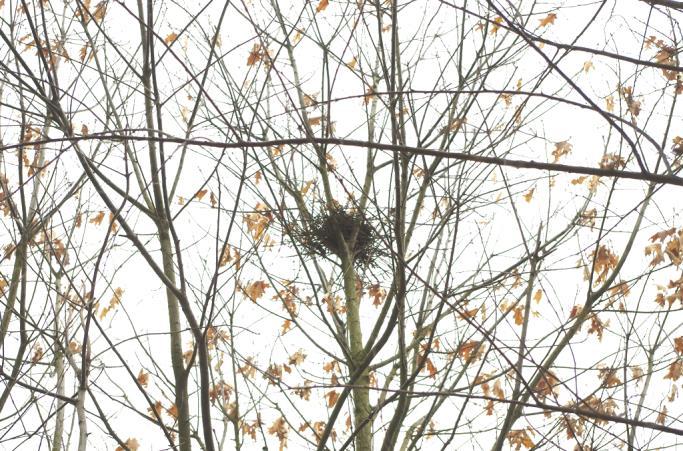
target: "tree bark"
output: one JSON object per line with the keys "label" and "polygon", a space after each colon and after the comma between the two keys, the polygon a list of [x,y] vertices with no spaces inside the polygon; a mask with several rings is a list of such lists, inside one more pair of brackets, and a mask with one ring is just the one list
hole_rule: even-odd
{"label": "tree bark", "polygon": [[[347,311],[349,345],[351,353],[350,372],[356,371],[365,358],[360,317],[360,300],[357,293],[356,282],[357,277],[352,258],[346,257],[342,259],[344,287]],[[357,451],[372,451],[372,426],[371,409],[369,397],[369,372],[366,365],[352,391],[354,406],[355,443]]]}

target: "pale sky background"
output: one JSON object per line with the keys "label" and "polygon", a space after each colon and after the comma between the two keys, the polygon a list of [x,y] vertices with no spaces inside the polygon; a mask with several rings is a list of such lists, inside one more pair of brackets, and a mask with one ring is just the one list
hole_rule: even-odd
{"label": "pale sky background", "polygon": [[[110,284],[102,278],[98,285],[97,296],[105,306],[117,286],[125,289],[121,303],[102,321],[115,345],[135,373],[143,368],[150,373],[149,395],[167,407],[172,403],[169,384],[172,379],[168,349],[166,305],[164,289],[123,235],[118,235],[114,252],[108,253],[102,263],[102,271],[112,279]],[[284,381],[291,386],[297,386],[308,380],[318,383],[329,383],[329,376],[319,369],[331,359],[311,347],[310,343],[296,328],[282,336],[281,328],[285,313],[277,302],[271,300],[275,292],[272,286],[258,303],[253,303],[235,292],[235,272],[231,269],[221,276],[219,299],[226,304],[219,307],[216,327],[228,318],[227,312],[234,308],[237,333],[233,337],[235,347],[243,358],[253,357],[256,365],[264,371],[270,362],[283,364],[293,354],[302,348],[308,355],[304,364],[293,368],[293,373],[284,375]],[[604,120],[594,112],[548,101],[532,113],[533,125],[524,129],[530,134],[519,134],[503,144],[507,149],[516,145],[509,158],[543,161],[552,161],[551,153],[556,142],[568,141],[573,147],[571,154],[562,159],[562,163],[596,167],[606,148],[610,153],[619,150],[614,133],[607,135],[608,128]],[[611,95],[617,104],[615,113],[627,117],[624,103],[619,100],[616,83],[620,76],[624,86],[635,86],[634,91],[643,108],[637,124],[659,141],[664,134],[662,117],[669,116],[669,102],[663,102],[652,112],[650,103],[658,94],[650,94],[663,84],[660,71],[648,67],[635,78],[630,67],[622,62],[624,73],[618,76],[614,73],[620,62],[574,51],[563,59],[560,66],[600,107],[605,108],[605,99]],[[543,222],[543,233],[552,234],[566,225],[584,201],[587,191],[585,184],[572,185],[570,181],[578,176],[567,174],[554,174],[551,182],[548,172],[505,169],[505,173],[514,189],[512,198],[521,217],[526,219],[524,234],[526,240],[533,240],[539,224]],[[438,272],[452,271],[457,281],[480,262],[482,229],[489,244],[486,249],[504,253],[495,262],[499,270],[520,252],[502,252],[520,244],[520,233],[514,221],[509,202],[495,203],[503,186],[501,171],[495,171],[486,184],[493,190],[488,196],[490,203],[471,213],[460,232],[457,249],[461,256],[455,268],[438,267]],[[538,319],[529,330],[529,341],[541,340],[567,316],[574,305],[583,303],[586,290],[581,268],[577,268],[577,252],[581,251],[587,260],[596,237],[587,232],[554,253],[548,260],[558,270],[542,274],[537,287],[543,290],[543,300],[533,307]],[[186,251],[187,282],[197,302],[208,286],[216,252],[216,215],[207,195],[202,200],[191,203],[181,212],[176,224],[182,245]],[[619,0],[603,10],[589,30],[576,44],[645,59],[653,59],[654,49],[641,49],[642,40],[639,35],[645,28],[643,21],[649,10],[645,3],[637,0]],[[221,43],[220,52],[225,52],[224,62],[235,82],[248,78],[256,68],[247,66],[247,59],[256,39],[253,27],[238,11],[252,13],[259,23],[265,22],[266,4],[254,1],[228,8],[228,17],[220,33]],[[411,87],[416,90],[433,89],[434,78],[440,75],[439,61],[459,37],[453,30],[451,10],[442,6],[443,10],[430,25],[433,34],[440,34],[424,44],[416,41],[405,49],[401,56],[408,62],[419,53],[424,59],[412,77]],[[551,2],[536,8],[538,17],[530,20],[528,29],[556,42],[568,42],[587,21],[589,12],[595,11],[599,2]],[[644,256],[642,250],[653,233],[671,227],[680,228],[680,187],[661,189],[648,213],[631,258],[623,271],[623,279],[640,274],[651,259]],[[93,365],[90,378],[97,388],[115,396],[125,397],[141,411],[146,411],[145,403],[98,333],[93,332]],[[584,331],[576,336],[577,344],[556,362],[555,367],[574,366],[589,367],[600,362],[610,363],[609,348],[614,344],[615,349],[621,345],[621,337],[629,324],[619,322],[619,315],[611,315],[612,321],[601,342]],[[186,89],[174,94],[172,90],[188,80],[187,75],[170,55],[165,55],[163,68],[159,71],[162,96],[170,96],[170,101],[165,105],[164,130],[173,136],[184,136],[183,108],[192,108],[193,102],[186,96],[194,94]],[[341,61],[334,62],[330,68],[336,75],[334,98],[365,94],[365,88],[359,80],[359,72],[369,70],[368,63],[356,53],[358,44],[345,38],[346,28],[333,40],[332,51],[341,53]],[[643,197],[646,185],[639,181],[620,181],[611,199],[609,225],[615,229],[608,237],[609,246],[619,254],[636,217],[632,213],[623,221],[615,221],[615,217],[630,211]],[[187,36],[181,35],[172,47],[188,66],[196,72],[206,59],[206,37],[214,31],[222,3],[211,4],[190,29]],[[167,449],[157,444],[164,443],[159,430],[124,406],[106,400],[103,404],[110,414],[113,423],[123,439],[134,437],[139,441],[141,450]],[[201,188],[214,166],[219,150],[192,148],[184,162],[183,174],[172,207],[173,212],[181,211],[178,195],[188,199]],[[134,19],[117,3],[111,3],[104,26],[123,55],[138,53],[139,31]],[[269,269],[268,277],[280,282],[302,277],[302,267],[291,246],[281,246],[279,233],[273,232],[277,245],[262,253],[263,265]],[[366,139],[364,108],[361,98],[334,102],[332,119],[335,123],[335,136]],[[518,79],[522,80],[521,89],[530,88],[534,77],[546,64],[529,52],[514,65],[494,75],[486,85],[492,89],[516,89]],[[295,49],[304,91],[312,96],[320,92],[321,50],[305,36]],[[161,38],[181,31],[193,14],[206,4],[164,2],[160,7],[156,29]],[[218,196],[222,188],[222,207],[231,208],[237,179],[232,171],[241,165],[241,151],[227,150],[225,159],[227,163],[219,169],[221,188],[215,178],[205,188]],[[260,412],[266,428],[280,415],[274,405],[290,415],[295,429],[301,422],[279,392],[257,374],[264,401]],[[437,7],[439,2],[416,1],[401,10],[399,32],[402,39],[407,39],[424,26],[425,12]],[[336,148],[332,152],[342,176],[364,176],[364,152],[359,149]],[[670,268],[654,274],[650,280],[638,284],[634,292],[642,290],[643,310],[659,310],[652,300],[657,292],[657,285],[664,285],[681,274]],[[329,40],[345,4],[332,0],[327,8],[316,15],[322,36]],[[87,68],[85,78],[95,83],[92,92],[82,84],[62,87],[88,105],[97,105],[103,93],[96,83],[96,73]],[[495,432],[457,435],[449,449],[488,449]],[[522,96],[513,96],[511,105],[507,107],[496,95],[481,96],[480,111],[493,110],[495,116],[510,116],[522,100]],[[337,350],[331,338],[313,314],[302,309],[300,319],[310,326],[316,342],[323,348]],[[658,373],[653,379],[648,407],[654,410],[643,419],[654,421],[658,407],[655,402],[671,392],[671,381],[663,381]],[[325,419],[328,413],[323,398],[328,389],[320,389],[313,392],[311,403],[301,404],[312,421]],[[272,202],[265,180],[257,184],[250,184],[244,194],[240,208],[252,207],[264,198]],[[578,101],[582,101],[558,76],[551,76],[539,91]],[[94,420],[90,425],[90,450],[114,450],[116,445]],[[87,224],[79,232],[88,236],[82,254],[91,255],[100,245],[106,227]],[[219,105],[226,105],[224,113],[228,119],[233,113],[232,108],[218,77],[208,81],[207,88]],[[673,436],[641,430],[639,440],[640,446],[653,447],[660,442],[675,447],[678,443]],[[154,241],[152,224],[136,212],[126,212],[126,218],[146,240]],[[85,124],[91,132],[105,131],[102,121],[84,108],[73,116],[73,124]],[[125,103],[122,113],[135,115],[130,127],[142,127],[142,96],[138,93]],[[231,239],[231,246],[247,249],[251,244],[242,218],[246,210],[239,213],[235,223],[236,230]],[[482,405],[480,416],[472,418],[474,429],[491,425],[505,414],[505,406],[497,406],[493,417],[484,416],[484,401],[471,401],[473,405]],[[200,117],[198,128],[193,132],[192,137],[222,141],[218,123],[206,123]],[[657,329],[652,316],[645,315],[635,321],[635,334],[652,340]],[[268,279],[255,265],[247,264],[241,271],[238,277],[242,284]],[[496,338],[500,342],[510,341],[516,347],[518,330],[509,316]],[[80,197],[87,200],[88,219],[92,217],[105,206],[98,201],[89,186]],[[457,151],[472,130],[481,125],[476,111],[468,120],[463,132],[463,142],[456,139],[450,150]],[[70,167],[67,177],[80,175],[74,155],[63,155],[58,163],[59,171]],[[568,6],[558,11],[558,17],[553,25],[543,29],[534,29],[539,19],[561,6]],[[284,115],[271,121],[282,130],[289,130],[289,136],[300,136],[292,122]],[[457,413],[461,398],[456,398],[450,411],[447,407],[437,419],[445,427]],[[682,134],[680,112],[677,106],[676,117],[664,147],[668,151],[673,136]],[[26,441],[7,441],[6,449],[36,449],[37,438]],[[571,388],[582,393],[589,387],[596,387],[596,375],[578,378],[577,386]],[[301,7],[302,1],[279,2],[284,14],[289,17]],[[113,165],[106,169],[111,175],[122,169],[119,147],[113,147]],[[44,420],[35,411],[24,418],[26,430],[31,430]],[[670,26],[663,15],[655,13],[652,19],[653,26],[668,30]],[[293,430],[290,434],[289,450],[306,449]],[[598,211],[607,194],[607,181],[601,188],[593,201]],[[369,325],[377,311],[368,300],[362,312]],[[262,437],[255,442],[247,437],[243,450],[260,450],[263,446]],[[672,337],[680,335],[680,320],[676,319],[667,326]],[[504,293],[492,293],[496,303],[511,302],[515,298]],[[227,382],[232,378],[227,361],[214,374],[217,380],[222,370]],[[428,219],[434,207],[434,200],[428,200],[421,215],[424,220]],[[265,81],[263,75],[257,75],[255,86],[245,86],[244,92],[249,94]],[[105,62],[113,67],[121,62],[109,48],[106,54],[113,60]],[[368,274],[368,283],[377,282],[387,288],[388,281]],[[564,403],[571,399],[571,394],[567,389],[560,391],[559,402]],[[572,442],[564,440],[564,431],[557,436],[558,446],[573,446]],[[410,252],[416,252],[424,238],[418,233]],[[390,342],[377,360],[390,356],[394,348]],[[359,57],[358,68],[352,71],[345,65],[355,57]],[[9,131],[3,131],[3,144],[16,141]],[[272,114],[290,107],[273,101]],[[450,348],[457,347],[458,340],[468,340],[454,332]],[[277,449],[277,438],[267,435],[269,449]],[[0,234],[3,246],[10,235],[4,224]],[[252,158],[247,173],[251,178],[258,169]],[[37,378],[44,377],[44,367],[36,367],[32,375]],[[81,43],[71,43],[70,54],[77,56]],[[302,180],[306,182],[313,172],[310,168],[303,171]],[[179,146],[171,144],[165,147],[169,154],[176,152]],[[533,197],[528,203],[522,196],[534,188]],[[444,84],[454,86],[455,80],[451,67],[446,75],[454,79]],[[4,275],[11,262],[5,260],[0,267]],[[222,432],[221,420],[217,418],[214,423],[217,432]],[[614,434],[623,435],[624,427],[614,426]],[[68,79],[74,69],[64,68],[64,78]],[[526,419],[521,418],[515,428],[526,427]],[[65,214],[73,214],[74,203],[65,208]],[[345,413],[338,419],[339,429],[343,429]],[[345,199],[343,191],[337,184],[338,199]],[[650,153],[645,157],[651,165],[656,156]],[[188,332],[185,342],[188,350],[192,339]],[[615,352],[612,363],[618,364],[621,357]],[[67,407],[67,425],[74,410]],[[678,418],[682,412],[671,409],[670,414]],[[409,145],[416,145],[414,136],[408,136]],[[127,7],[135,9],[135,2],[125,1]],[[387,417],[380,417],[375,425],[388,421]],[[500,315],[500,311],[489,310],[487,315]],[[4,18],[10,9],[7,3],[2,13]],[[389,178],[388,168],[378,176]],[[67,449],[75,449],[75,436]],[[169,172],[173,172],[177,157],[170,165]],[[253,420],[256,413],[250,412],[246,418]],[[632,302],[637,303],[638,294],[632,294]],[[503,39],[502,29],[494,39]],[[666,424],[680,425],[680,421],[675,420]],[[226,224],[221,224],[221,233],[225,233]],[[229,439],[224,449],[232,449]],[[552,345],[552,339],[547,339],[543,344]],[[136,148],[143,152],[144,146],[140,143]],[[306,14],[314,13],[315,8],[311,7]],[[380,200],[386,204],[386,192]],[[585,70],[587,61],[591,63],[589,70]],[[632,162],[627,169],[636,170]],[[444,365],[445,359],[438,362],[437,366]],[[11,104],[15,99],[2,99]],[[67,382],[67,395],[72,388]],[[251,153],[266,152],[262,148]],[[430,449],[426,441],[422,449]],[[546,45],[543,50],[553,54]],[[123,89],[119,95],[125,97],[125,88]],[[520,2],[526,8],[530,2]],[[312,26],[308,33],[316,34]],[[71,105],[74,111],[79,109],[77,105]],[[83,338],[80,331],[75,339]],[[330,264],[323,264],[324,268],[330,269]],[[313,193],[320,187],[314,184]],[[203,30],[207,36],[198,35]],[[681,315],[677,310],[671,315]],[[158,367],[151,366],[152,359]],[[506,386],[508,395],[512,388]],[[95,411],[89,403],[88,410]],[[457,432],[467,432],[464,427]],[[103,112],[100,104],[97,111]],[[470,383],[463,381],[460,386]]]}

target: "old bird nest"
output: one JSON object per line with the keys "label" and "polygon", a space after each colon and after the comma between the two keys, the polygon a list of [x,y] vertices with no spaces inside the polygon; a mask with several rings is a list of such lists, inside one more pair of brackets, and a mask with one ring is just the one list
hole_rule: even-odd
{"label": "old bird nest", "polygon": [[368,266],[375,262],[379,256],[384,255],[382,242],[372,224],[359,212],[355,210],[347,210],[340,207],[336,207],[329,210],[325,210],[311,218],[302,228],[298,228],[292,233],[292,237],[310,254],[314,254],[324,257],[331,255],[342,257],[344,253],[344,244],[350,247],[354,265]]}

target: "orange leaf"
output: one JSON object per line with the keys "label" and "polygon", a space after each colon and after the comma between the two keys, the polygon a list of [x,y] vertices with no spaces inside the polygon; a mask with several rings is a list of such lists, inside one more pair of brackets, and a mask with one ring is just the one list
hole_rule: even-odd
{"label": "orange leaf", "polygon": [[591,320],[591,325],[588,330],[588,334],[595,333],[601,342],[603,336],[604,330],[606,324],[599,318],[597,314],[592,314],[590,318]]}
{"label": "orange leaf", "polygon": [[610,368],[602,368],[599,372],[599,376],[602,381],[601,387],[614,387],[618,386],[622,384],[622,382],[617,375],[617,370]]}
{"label": "orange leaf", "polygon": [[258,61],[260,61],[262,56],[261,45],[257,43],[255,43],[252,48],[247,60],[247,66],[251,66],[255,65]]}
{"label": "orange leaf", "polygon": [[670,365],[667,373],[664,377],[664,379],[670,379],[676,382],[680,378],[683,371],[683,364],[679,359]]}
{"label": "orange leaf", "polygon": [[541,289],[537,289],[534,295],[533,299],[539,304],[542,298],[542,291]]}
{"label": "orange leaf", "polygon": [[554,157],[553,163],[556,163],[561,157],[569,154],[572,150],[572,145],[567,141],[564,141],[555,143],[555,148],[552,153]]}
{"label": "orange leaf", "polygon": [[176,419],[178,418],[178,409],[176,405],[174,404],[172,404],[166,411],[170,416]]}
{"label": "orange leaf", "polygon": [[426,368],[431,378],[435,378],[435,377],[437,373],[437,369],[430,358],[427,358],[425,364],[426,362]]}
{"label": "orange leaf", "polygon": [[680,355],[683,354],[683,336],[674,339],[674,349],[676,353]]}
{"label": "orange leaf", "polygon": [[250,357],[245,360],[245,365],[238,368],[238,372],[244,376],[248,378],[254,378],[256,374],[256,367],[254,366],[252,361],[253,359],[254,358]]}
{"label": "orange leaf", "polygon": [[[130,451],[137,451],[139,448],[139,442],[134,438],[128,438],[124,444]],[[124,447],[118,446],[115,451],[124,451]]]}
{"label": "orange leaf", "polygon": [[178,37],[177,33],[173,32],[174,33],[171,33],[164,38],[164,42],[169,45],[173,43],[177,38]]}
{"label": "orange leaf", "polygon": [[258,240],[263,234],[273,218],[272,213],[262,204],[258,203],[256,206],[256,212],[245,215],[244,220],[247,224],[247,228],[251,233],[254,240]]}
{"label": "orange leaf", "polygon": [[505,399],[505,394],[501,384],[501,382],[499,378],[494,384],[493,393],[495,396],[501,399]]}
{"label": "orange leaf", "polygon": [[95,10],[93,14],[93,17],[96,22],[101,22],[104,18],[106,11],[106,4],[103,0],[96,5],[96,6]]}
{"label": "orange leaf", "polygon": [[675,228],[670,228],[670,229],[658,232],[651,236],[650,239],[651,242],[659,241],[663,241],[669,237],[675,234],[676,230]]}
{"label": "orange leaf", "polygon": [[303,96],[304,106],[306,106],[307,107],[316,105],[317,101],[314,96],[308,95],[309,94],[304,94]]}
{"label": "orange leaf", "polygon": [[220,258],[219,263],[219,267],[223,267],[224,266],[232,260],[232,256],[230,250],[230,246],[226,245],[224,250]]}
{"label": "orange leaf", "polygon": [[94,225],[99,225],[101,224],[103,220],[105,215],[104,211],[100,211],[99,213],[90,219],[89,223],[96,224]]}
{"label": "orange leaf", "polygon": [[269,287],[268,283],[264,281],[255,281],[247,286],[244,291],[248,298],[254,302],[255,302],[264,295],[265,289]]}
{"label": "orange leaf", "polygon": [[335,360],[331,360],[333,361],[328,362],[323,365],[323,370],[327,373],[332,372],[336,369],[335,368],[339,369],[339,363]]}
{"label": "orange leaf", "polygon": [[194,349],[189,349],[183,353],[183,359],[185,363],[189,365],[189,364],[191,361],[194,354]]}
{"label": "orange leaf", "polygon": [[460,345],[457,351],[458,355],[466,361],[469,361],[473,357],[473,353],[476,348],[480,345],[479,341],[470,340]]}
{"label": "orange leaf", "polygon": [[298,365],[302,363],[304,363],[303,362],[307,356],[303,351],[304,350],[300,350],[295,353],[289,357],[289,359],[288,363],[291,365]]}
{"label": "orange leaf", "polygon": [[493,22],[492,26],[490,30],[490,34],[492,35],[496,34],[500,27],[500,25],[503,21],[503,18],[499,16],[493,20]]}
{"label": "orange leaf", "polygon": [[540,24],[539,26],[542,27],[548,26],[552,24],[554,24],[555,19],[557,18],[557,14],[553,13],[549,13],[545,18],[539,20]]}
{"label": "orange leaf", "polygon": [[642,368],[638,366],[634,366],[636,367],[631,367],[631,374],[633,379],[638,380],[642,378],[644,374],[644,372]]}
{"label": "orange leaf", "polygon": [[658,414],[656,421],[657,424],[664,425],[667,417],[667,413],[668,413],[666,405],[664,405],[662,409]]}
{"label": "orange leaf", "polygon": [[124,291],[122,288],[118,287],[114,291],[113,295],[109,302],[109,305],[102,310],[99,315],[100,319],[104,319],[104,317],[118,305],[119,305],[121,301],[122,295]]}
{"label": "orange leaf", "polygon": [[314,180],[309,180],[309,181],[305,183],[303,187],[301,188],[300,192],[302,196],[305,196],[310,189],[314,182]]}
{"label": "orange leaf", "polygon": [[[683,137],[679,136],[675,136],[672,140],[672,151],[677,155],[683,155]],[[683,83],[680,85],[683,86]]]}
{"label": "orange leaf", "polygon": [[308,120],[308,124],[311,126],[316,126],[321,124],[322,117],[320,116],[312,118],[310,118]]}
{"label": "orange leaf", "polygon": [[149,378],[149,374],[145,372],[141,369],[137,377],[138,382],[141,386],[146,387],[148,386]]}
{"label": "orange leaf", "polygon": [[316,8],[316,13],[318,13],[325,10],[328,6],[329,4],[329,0],[320,0],[320,1],[317,7]]}
{"label": "orange leaf", "polygon": [[519,306],[514,309],[514,320],[516,325],[522,325],[524,321],[524,310],[525,310],[523,306]]}
{"label": "orange leaf", "polygon": [[466,320],[472,318],[474,318],[480,309],[478,308],[475,308],[471,309],[464,309],[463,311],[459,312],[459,317]]}
{"label": "orange leaf", "polygon": [[118,229],[118,225],[116,221],[115,222],[115,217],[113,213],[109,212],[109,217],[110,229],[112,233],[116,233]]}
{"label": "orange leaf", "polygon": [[532,199],[534,194],[535,188],[536,187],[532,188],[529,191],[523,195],[524,199],[526,202],[530,202]]}
{"label": "orange leaf", "polygon": [[333,407],[336,403],[339,397],[339,395],[337,391],[336,390],[332,390],[325,395],[325,397],[327,400],[327,406],[329,407]]}
{"label": "orange leaf", "polygon": [[153,407],[148,407],[147,410],[149,412],[149,416],[156,419],[156,418],[160,416],[162,409],[162,405],[160,401],[156,401]]}
{"label": "orange leaf", "polygon": [[597,251],[592,252],[592,256],[594,259],[593,268],[597,276],[595,282],[595,283],[599,283],[605,280],[609,271],[615,268],[619,260],[617,256],[605,245],[600,245]]}
{"label": "orange leaf", "polygon": [[528,449],[532,449],[535,445],[528,433],[527,430],[514,430],[507,433],[507,437],[512,447],[514,445],[516,450],[519,450],[523,446]]}
{"label": "orange leaf", "polygon": [[382,302],[386,296],[386,291],[377,284],[374,284],[369,287],[368,291],[368,295],[373,298],[373,305],[377,307],[382,304]]}
{"label": "orange leaf", "polygon": [[195,195],[195,196],[197,199],[197,200],[201,201],[203,197],[207,194],[208,190],[204,189],[205,190],[198,191]]}
{"label": "orange leaf", "polygon": [[672,384],[670,393],[667,399],[670,402],[672,402],[677,398],[678,394],[678,387],[674,384]]}
{"label": "orange leaf", "polygon": [[268,429],[268,433],[272,435],[276,435],[280,443],[280,447],[281,451],[287,445],[288,426],[286,420],[282,416],[275,421]]}
{"label": "orange leaf", "polygon": [[31,359],[32,363],[35,364],[39,362],[42,358],[44,354],[44,350],[40,344],[37,344],[34,349],[34,352]]}
{"label": "orange leaf", "polygon": [[312,390],[308,387],[312,384],[308,381],[305,381],[303,387],[299,387],[295,389],[294,388],[294,393],[302,399],[307,401],[310,400],[310,395]]}
{"label": "orange leaf", "polygon": [[368,105],[372,99],[373,98],[375,97],[374,91],[372,87],[368,87],[365,94],[364,95],[363,105]]}
{"label": "orange leaf", "polygon": [[588,177],[589,176],[581,176],[577,178],[571,180],[571,184],[574,185],[578,185],[583,183]]}

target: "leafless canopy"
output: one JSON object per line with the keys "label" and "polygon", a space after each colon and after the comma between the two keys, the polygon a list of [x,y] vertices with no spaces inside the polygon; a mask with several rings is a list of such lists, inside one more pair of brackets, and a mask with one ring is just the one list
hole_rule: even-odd
{"label": "leafless canopy", "polygon": [[677,399],[683,372],[683,223],[681,219],[683,135],[679,97],[683,92],[681,2],[666,0],[537,2],[533,0],[238,0],[184,2],[157,0],[0,0],[0,449],[97,450],[261,450],[573,449],[577,450],[665,448],[681,443],[683,410]]}

